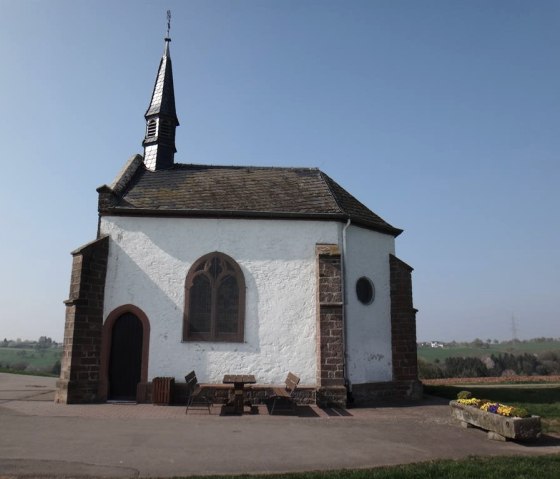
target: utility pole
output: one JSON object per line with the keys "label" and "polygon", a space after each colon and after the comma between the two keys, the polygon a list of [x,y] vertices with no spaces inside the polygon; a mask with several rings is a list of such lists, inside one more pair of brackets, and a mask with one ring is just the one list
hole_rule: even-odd
{"label": "utility pole", "polygon": [[518,332],[516,320],[514,315],[512,313],[511,319],[511,323],[512,337],[513,341],[517,341],[518,339],[517,334]]}

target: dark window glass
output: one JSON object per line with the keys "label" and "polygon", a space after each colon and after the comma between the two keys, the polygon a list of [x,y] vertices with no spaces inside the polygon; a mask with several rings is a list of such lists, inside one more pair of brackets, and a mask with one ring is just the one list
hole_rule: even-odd
{"label": "dark window glass", "polygon": [[190,322],[190,333],[209,333],[211,324],[211,285],[209,279],[203,275],[199,275],[194,278],[190,293],[190,306],[189,310]]}
{"label": "dark window glass", "polygon": [[217,257],[213,257],[209,263],[210,265],[210,272],[213,278],[216,280],[222,271],[223,270],[221,258]]}
{"label": "dark window glass", "polygon": [[356,286],[356,293],[358,298],[361,303],[365,304],[369,304],[373,302],[374,296],[374,288],[373,284],[369,278],[362,277],[357,280]]}
{"label": "dark window glass", "polygon": [[237,328],[238,309],[239,299],[239,293],[235,277],[231,276],[226,276],[221,282],[218,289],[217,300],[217,309],[216,314],[217,318],[217,329],[218,333],[235,333]]}
{"label": "dark window glass", "polygon": [[185,313],[183,333],[183,340],[218,341],[226,341],[239,342],[243,341],[245,296],[245,284],[243,274],[238,264],[231,258],[222,253],[211,253],[196,261],[187,275],[185,293]]}

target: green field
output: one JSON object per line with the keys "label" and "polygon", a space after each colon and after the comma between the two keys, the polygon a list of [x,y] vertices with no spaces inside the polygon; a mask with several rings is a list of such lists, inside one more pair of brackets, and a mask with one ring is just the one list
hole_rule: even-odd
{"label": "green field", "polygon": [[0,348],[0,367],[3,369],[11,369],[15,367],[18,369],[23,369],[22,366],[26,365],[26,371],[50,372],[56,362],[60,360],[62,352],[60,349],[51,348],[42,350],[32,349],[6,348]]}
{"label": "green field", "polygon": [[552,341],[532,342],[522,342],[511,344],[506,343],[485,345],[484,347],[456,346],[448,346],[441,348],[433,348],[429,346],[418,346],[418,356],[426,361],[433,362],[437,359],[442,362],[449,357],[486,357],[492,354],[509,353],[515,354],[532,353],[541,353],[547,351],[560,351],[560,341]]}

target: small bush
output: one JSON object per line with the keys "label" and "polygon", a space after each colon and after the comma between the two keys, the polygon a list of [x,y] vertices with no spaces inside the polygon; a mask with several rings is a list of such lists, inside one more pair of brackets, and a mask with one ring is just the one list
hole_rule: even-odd
{"label": "small bush", "polygon": [[520,407],[514,407],[512,410],[512,416],[523,418],[525,417],[529,417],[530,415],[527,409]]}
{"label": "small bush", "polygon": [[418,370],[419,378],[424,379],[434,379],[441,378],[445,376],[442,371],[440,367],[436,364],[431,363],[421,358],[418,358]]}
{"label": "small bush", "polygon": [[60,360],[57,360],[52,367],[51,371],[50,372],[54,375],[60,375],[61,369],[61,364]]}
{"label": "small bush", "polygon": [[457,395],[457,399],[470,399],[472,398],[472,394],[470,391],[462,390],[464,391],[460,391]]}
{"label": "small bush", "polygon": [[29,365],[29,363],[25,361],[19,361],[8,365],[10,369],[14,370],[15,371],[25,371]]}

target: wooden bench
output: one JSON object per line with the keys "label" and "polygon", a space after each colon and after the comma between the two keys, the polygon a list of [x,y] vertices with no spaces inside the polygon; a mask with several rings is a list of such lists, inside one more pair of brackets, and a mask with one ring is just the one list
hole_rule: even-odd
{"label": "wooden bench", "polygon": [[272,403],[270,414],[273,415],[277,402],[284,402],[288,403],[293,411],[296,411],[297,404],[295,399],[294,394],[300,381],[300,378],[289,372],[285,381],[285,387],[276,387],[272,388],[273,392],[269,399]]}
{"label": "wooden bench", "polygon": [[213,400],[206,394],[204,389],[199,385],[196,376],[195,371],[192,371],[184,377],[187,384],[187,402],[186,415],[190,409],[197,408],[207,408],[210,415],[211,413],[211,408],[213,404]]}

